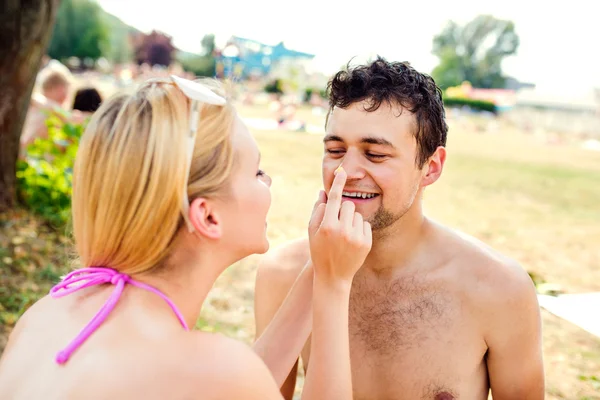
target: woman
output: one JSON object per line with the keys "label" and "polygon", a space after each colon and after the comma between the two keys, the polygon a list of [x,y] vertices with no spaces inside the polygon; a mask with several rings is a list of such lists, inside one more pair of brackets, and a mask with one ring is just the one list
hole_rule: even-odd
{"label": "woman", "polygon": [[190,330],[199,315],[204,299],[218,276],[230,265],[252,253],[264,253],[268,248],[265,223],[271,200],[270,179],[259,167],[259,152],[255,142],[229,103],[206,86],[174,77],[170,80],[150,80],[130,95],[120,95],[105,102],[94,114],[81,141],[74,169],[73,190],[73,226],[76,248],[82,265],[93,267],[70,274],[24,314],[13,331],[0,364],[0,399],[91,399],[96,398],[193,399],[281,399],[278,388],[288,374],[313,326],[311,367],[306,378],[303,399],[351,399],[351,389],[347,323],[350,285],[371,246],[371,228],[353,208],[352,203],[340,203],[346,175],[341,169],[327,198],[321,192],[309,225],[312,261],[298,279],[272,324],[251,349],[245,345],[219,335]]}

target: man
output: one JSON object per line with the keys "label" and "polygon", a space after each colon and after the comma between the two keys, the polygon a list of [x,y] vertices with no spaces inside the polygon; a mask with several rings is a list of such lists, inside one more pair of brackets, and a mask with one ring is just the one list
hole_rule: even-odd
{"label": "man", "polygon": [[[358,400],[412,400],[487,399],[491,388],[494,400],[535,400],[544,398],[544,376],[541,343],[541,319],[534,286],[528,275],[518,264],[473,238],[458,233],[424,216],[422,205],[422,192],[440,177],[445,163],[447,130],[441,92],[429,76],[419,73],[407,63],[388,62],[380,57],[374,62],[336,73],[329,84],[330,108],[327,118],[322,169],[325,191],[331,187],[335,169],[341,164],[348,175],[343,199],[351,201],[373,228],[373,246],[364,264],[354,278],[350,302],[349,322],[354,398]],[[271,251],[262,261],[257,274],[255,308],[258,336],[266,328],[309,256],[308,240],[304,238],[293,241]],[[297,363],[281,390],[287,399],[292,399],[297,371]],[[304,367],[310,368],[310,339],[301,354]]]}

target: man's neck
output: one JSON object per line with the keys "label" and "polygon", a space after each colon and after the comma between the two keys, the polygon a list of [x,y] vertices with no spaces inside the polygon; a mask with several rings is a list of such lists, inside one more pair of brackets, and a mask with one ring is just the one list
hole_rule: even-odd
{"label": "man's neck", "polygon": [[364,268],[382,276],[392,275],[397,271],[410,264],[410,262],[416,255],[425,235],[429,222],[423,214],[419,204],[414,204],[414,207],[405,214],[391,226],[380,232],[376,230],[373,234],[373,243],[372,248],[365,262]]}

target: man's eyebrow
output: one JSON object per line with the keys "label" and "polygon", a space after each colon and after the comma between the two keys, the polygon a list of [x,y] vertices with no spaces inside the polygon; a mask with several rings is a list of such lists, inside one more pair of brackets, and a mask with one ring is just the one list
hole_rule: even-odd
{"label": "man's eyebrow", "polygon": [[331,142],[331,141],[344,142],[344,141],[340,136],[329,134],[330,135],[326,135],[323,140],[324,143]]}
{"label": "man's eyebrow", "polygon": [[[384,138],[371,135],[361,138],[360,142],[364,144],[372,144],[385,146],[390,148],[395,149],[395,147],[391,142]],[[325,136],[323,140],[324,143],[331,142],[340,142],[344,143],[344,140],[340,136],[331,134]]]}
{"label": "man's eyebrow", "polygon": [[395,147],[391,142],[386,139],[381,137],[371,136],[366,136],[368,137],[364,137],[361,139],[361,143],[365,143],[379,145],[385,146],[390,148],[395,149]]}

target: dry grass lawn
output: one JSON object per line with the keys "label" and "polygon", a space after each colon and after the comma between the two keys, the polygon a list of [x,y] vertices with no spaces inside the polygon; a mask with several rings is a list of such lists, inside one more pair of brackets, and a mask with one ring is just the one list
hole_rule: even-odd
{"label": "dry grass lawn", "polygon": [[[426,212],[429,216],[483,240],[521,262],[524,267],[548,282],[560,284],[566,292],[573,293],[600,290],[600,247],[600,154],[569,146],[555,147],[507,128],[495,134],[480,134],[464,130],[460,122],[452,122],[448,143],[449,157],[442,178],[425,193]],[[263,167],[273,176],[273,204],[269,217],[269,235],[272,247],[304,234],[311,209],[321,184],[320,166],[322,151],[321,136],[277,130],[253,132],[262,150]],[[543,311],[544,347],[547,381],[547,399],[600,399],[600,340],[568,322]],[[257,257],[251,257],[228,270],[217,283],[200,322],[200,326],[223,331],[250,343],[254,331],[253,312],[253,289]],[[242,116],[268,116],[264,111],[243,107]],[[306,111],[301,111],[306,119],[315,118]]]}
{"label": "dry grass lawn", "polygon": [[[430,217],[477,237],[521,262],[526,269],[548,282],[560,284],[566,292],[574,293],[600,290],[600,153],[582,150],[574,146],[551,146],[533,136],[526,136],[503,124],[493,133],[477,133],[473,119],[452,121],[448,144],[449,158],[442,178],[425,192],[425,210]],[[68,238],[52,231],[26,211],[17,210],[0,215],[0,353],[11,329],[20,314],[56,282],[67,267]],[[268,233],[273,247],[305,233],[312,206],[321,185],[320,168],[322,153],[321,136],[279,130],[254,132],[262,151],[263,166],[273,177],[273,204],[269,217]],[[600,399],[600,340],[572,324],[543,311],[545,360],[547,380],[547,399]],[[198,323],[200,329],[220,331],[250,343],[254,336],[253,293],[257,257],[250,257],[229,269],[217,282]],[[242,116],[257,118],[270,116],[270,112],[263,107],[240,106]],[[323,117],[311,114],[309,109],[300,109],[297,115],[314,125],[322,126]],[[600,312],[591,318],[600,318]]]}

